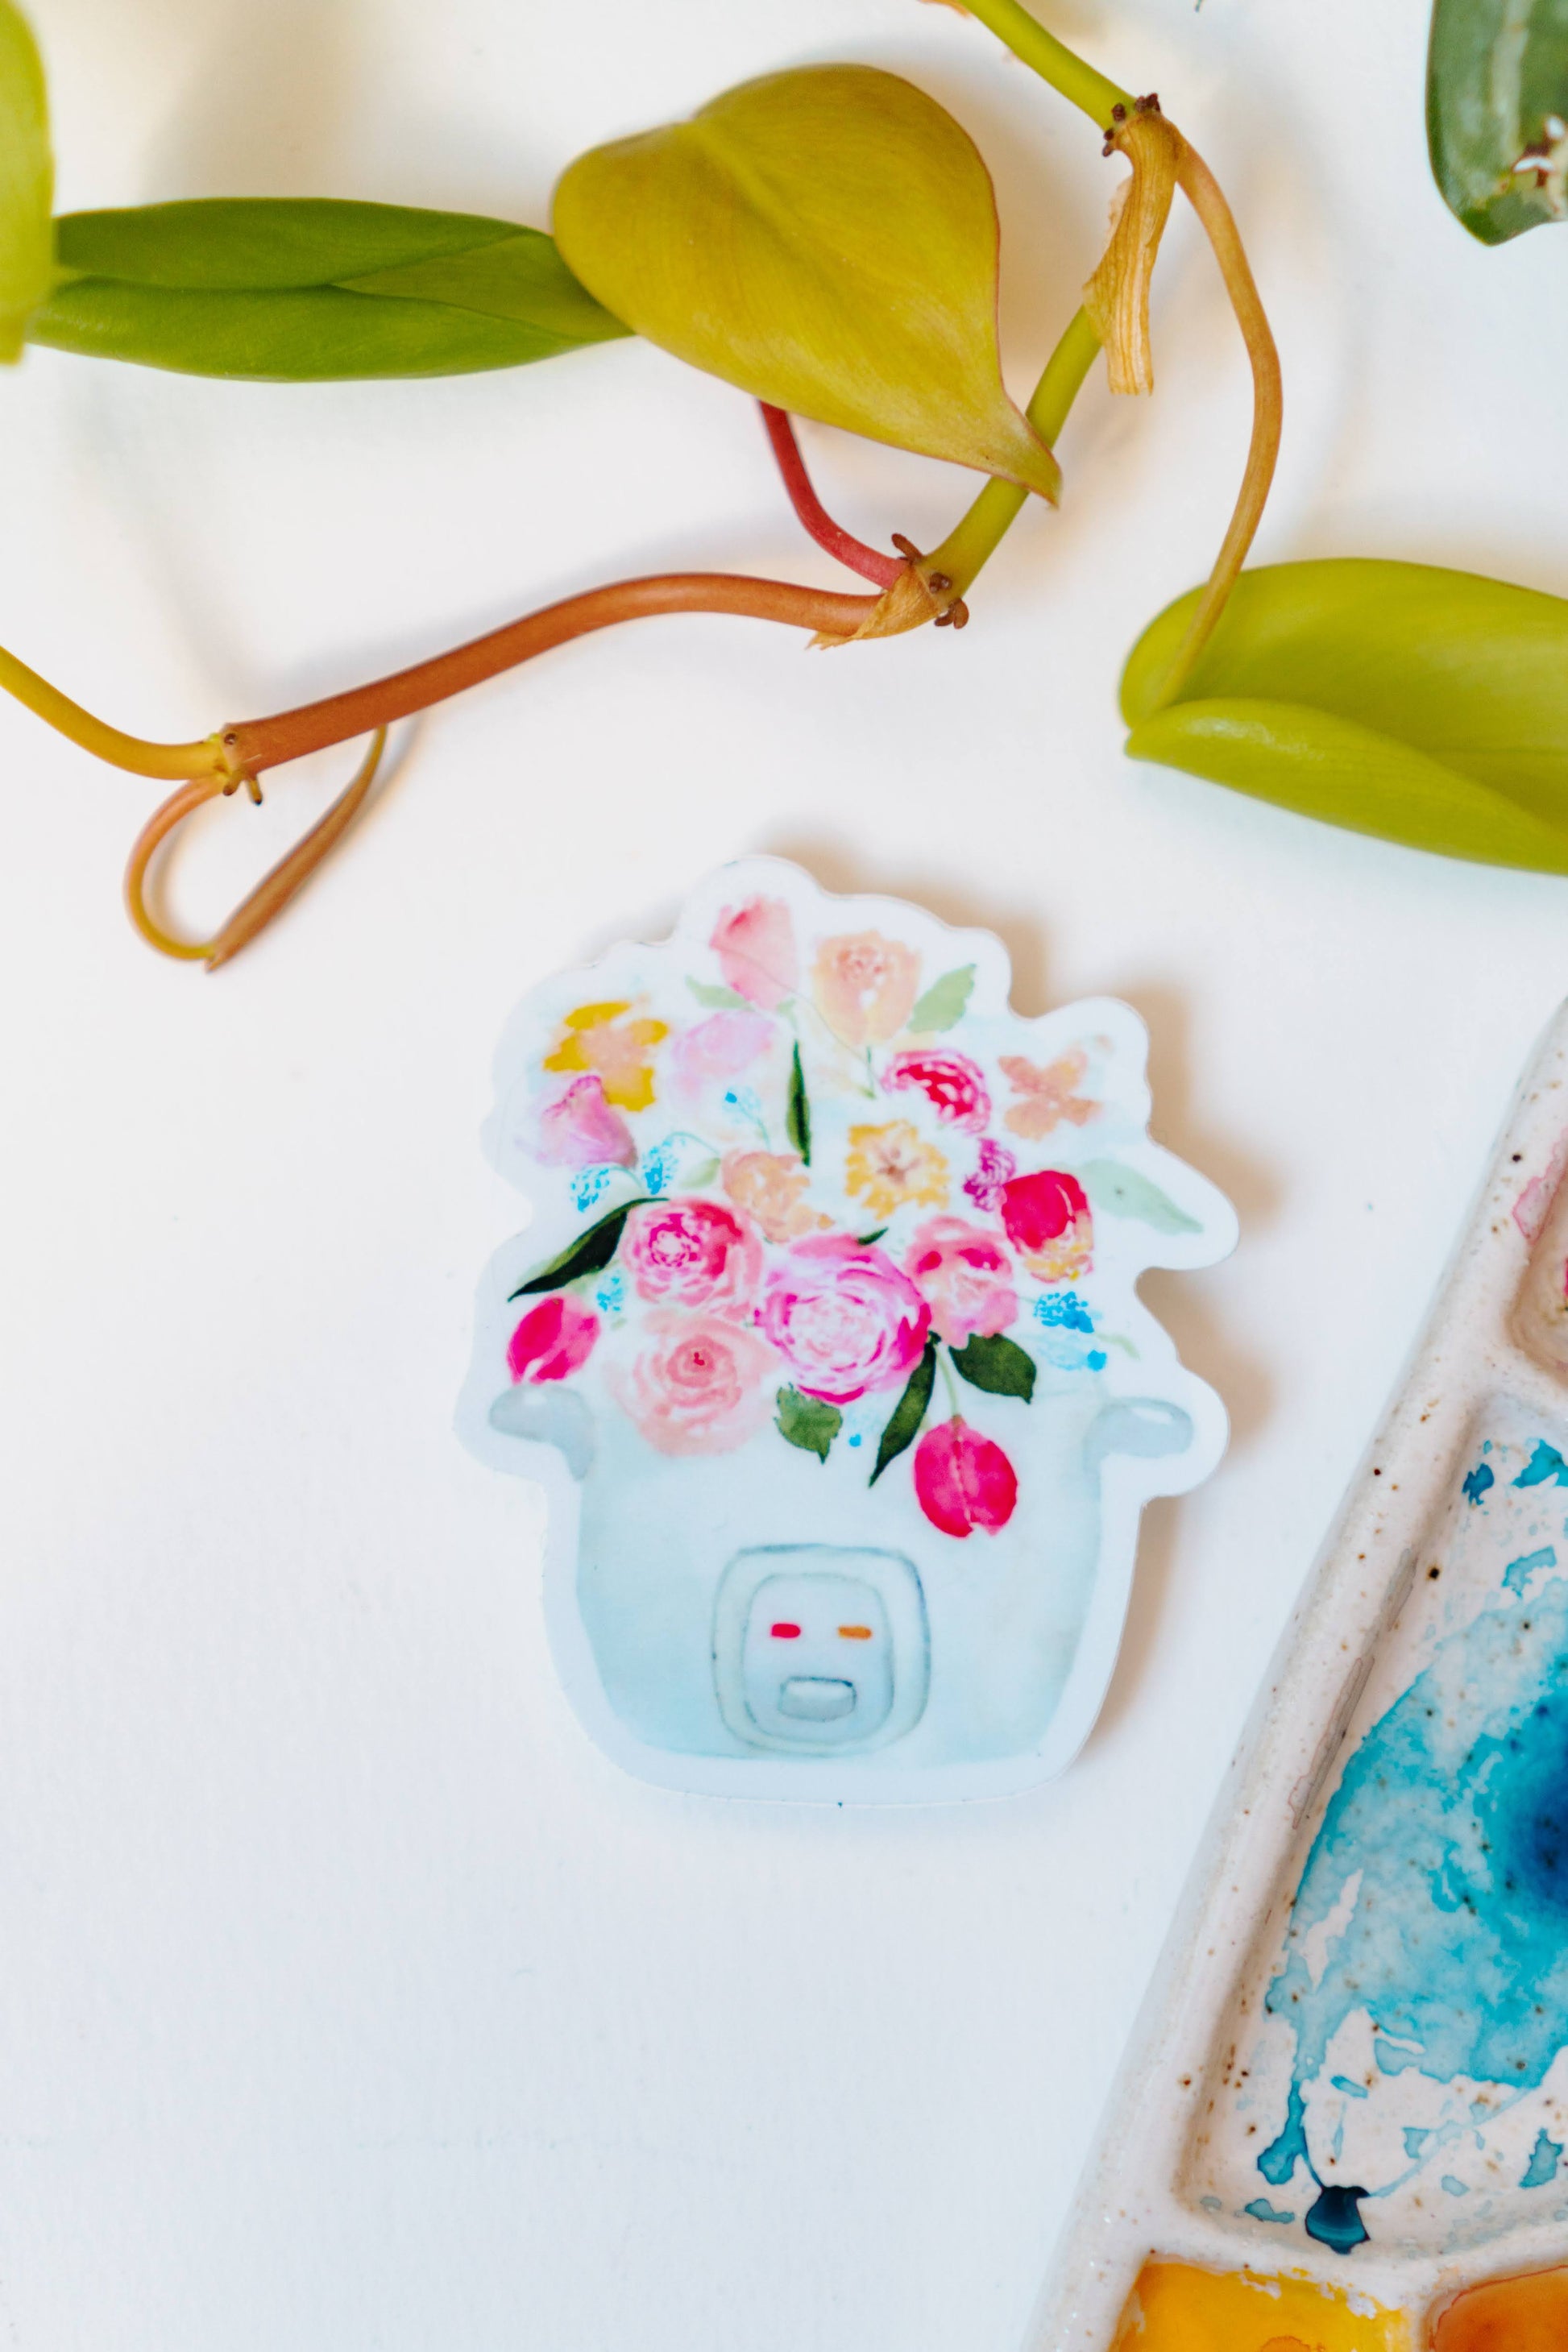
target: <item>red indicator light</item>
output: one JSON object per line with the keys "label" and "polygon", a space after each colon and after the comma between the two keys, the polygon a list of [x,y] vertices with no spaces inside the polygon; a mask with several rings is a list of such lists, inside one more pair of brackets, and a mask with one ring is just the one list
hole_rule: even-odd
{"label": "red indicator light", "polygon": [[795,1639],[800,1637],[801,1628],[798,1623],[782,1621],[773,1623],[771,1628],[772,1637],[777,1639]]}

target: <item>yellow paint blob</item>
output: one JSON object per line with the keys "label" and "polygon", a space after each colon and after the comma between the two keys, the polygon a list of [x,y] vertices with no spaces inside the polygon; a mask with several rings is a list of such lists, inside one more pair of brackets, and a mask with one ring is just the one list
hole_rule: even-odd
{"label": "yellow paint blob", "polygon": [[1562,2269],[1485,2284],[1459,2295],[1439,2319],[1433,2340],[1434,2352],[1561,2352],[1568,2343],[1568,2270]]}
{"label": "yellow paint blob", "polygon": [[[1415,2352],[1408,2325],[1402,2315],[1383,2309],[1363,2316],[1369,2298],[1346,2293],[1299,2277],[1269,2276],[1247,2271],[1221,2273],[1172,2262],[1150,2261],[1141,2273],[1121,2323],[1112,2352]],[[1452,2352],[1481,2352],[1482,2338],[1472,2347],[1457,2339]]]}

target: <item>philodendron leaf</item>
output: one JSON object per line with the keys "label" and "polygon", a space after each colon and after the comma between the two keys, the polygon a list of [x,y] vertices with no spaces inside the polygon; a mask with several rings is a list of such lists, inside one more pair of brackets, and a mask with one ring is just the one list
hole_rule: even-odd
{"label": "philodendron leaf", "polygon": [[1445,200],[1464,226],[1484,243],[1499,244],[1539,225],[1568,218],[1568,0],[1435,0],[1428,61],[1427,121],[1432,167]]}
{"label": "philodendron leaf", "polygon": [[1462,572],[1392,562],[1336,560],[1261,568],[1238,581],[1218,631],[1172,704],[1157,708],[1159,689],[1197,597],[1195,591],[1160,615],[1133,649],[1122,678],[1121,699],[1131,756],[1175,767],[1331,823],[1440,854],[1551,872],[1568,872],[1568,601]]}
{"label": "philodendron leaf", "polygon": [[0,0],[0,362],[14,362],[21,357],[28,319],[48,294],[52,262],[51,238],[52,171],[46,84],[38,53],[26,20],[10,0]]}
{"label": "philodendron leaf", "polygon": [[571,268],[616,316],[679,357],[773,404],[870,437],[1003,477],[1054,499],[1060,480],[1055,459],[1004,391],[996,335],[998,227],[991,180],[973,141],[942,109],[906,80],[872,68],[839,65],[786,71],[744,84],[681,122],[595,150],[570,166],[554,193],[553,230]]}
{"label": "philodendron leaf", "polygon": [[72,351],[203,374],[293,381],[447,374],[522,363],[628,332],[584,290],[542,232],[479,216],[331,200],[247,199],[198,201],[64,216],[56,226],[57,290],[31,322],[29,339]]}

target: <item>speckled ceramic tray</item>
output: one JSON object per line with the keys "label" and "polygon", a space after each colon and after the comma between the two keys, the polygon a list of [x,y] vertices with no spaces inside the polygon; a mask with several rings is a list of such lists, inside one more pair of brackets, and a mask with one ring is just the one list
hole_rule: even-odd
{"label": "speckled ceramic tray", "polygon": [[1259,1702],[1154,1984],[1031,2338],[1031,2352],[1562,2352],[1568,2344],[1568,1007],[1527,1078],[1486,1187],[1400,1393],[1373,1441]]}

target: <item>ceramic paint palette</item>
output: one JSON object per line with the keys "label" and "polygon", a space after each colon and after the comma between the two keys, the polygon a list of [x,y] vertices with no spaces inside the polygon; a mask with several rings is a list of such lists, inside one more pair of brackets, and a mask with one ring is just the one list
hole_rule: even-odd
{"label": "ceramic paint palette", "polygon": [[1013,1011],[1002,944],[889,898],[832,898],[793,866],[749,859],[700,887],[667,942],[626,944],[532,991],[502,1045],[489,1151],[534,1212],[485,1278],[461,1431],[485,1462],[547,1486],[546,1614],[566,1694],[597,1743],[641,1777],[706,1793],[887,1801],[1006,1793],[1067,1764],[1099,1711],[1121,1635],[1143,1501],[1190,1488],[1219,1458],[1226,1417],[1135,1295],[1145,1267],[1208,1265],[1235,1239],[1231,1209],[1207,1181],[1150,1140],[1143,1027],[1125,1005],[1096,999],[1026,1021]]}
{"label": "ceramic paint palette", "polygon": [[1399,1397],[1376,1436],[1260,1700],[1155,1981],[1031,2340],[1043,2352],[1557,2352],[1568,2347],[1568,1007],[1528,1077],[1484,1193]]}

